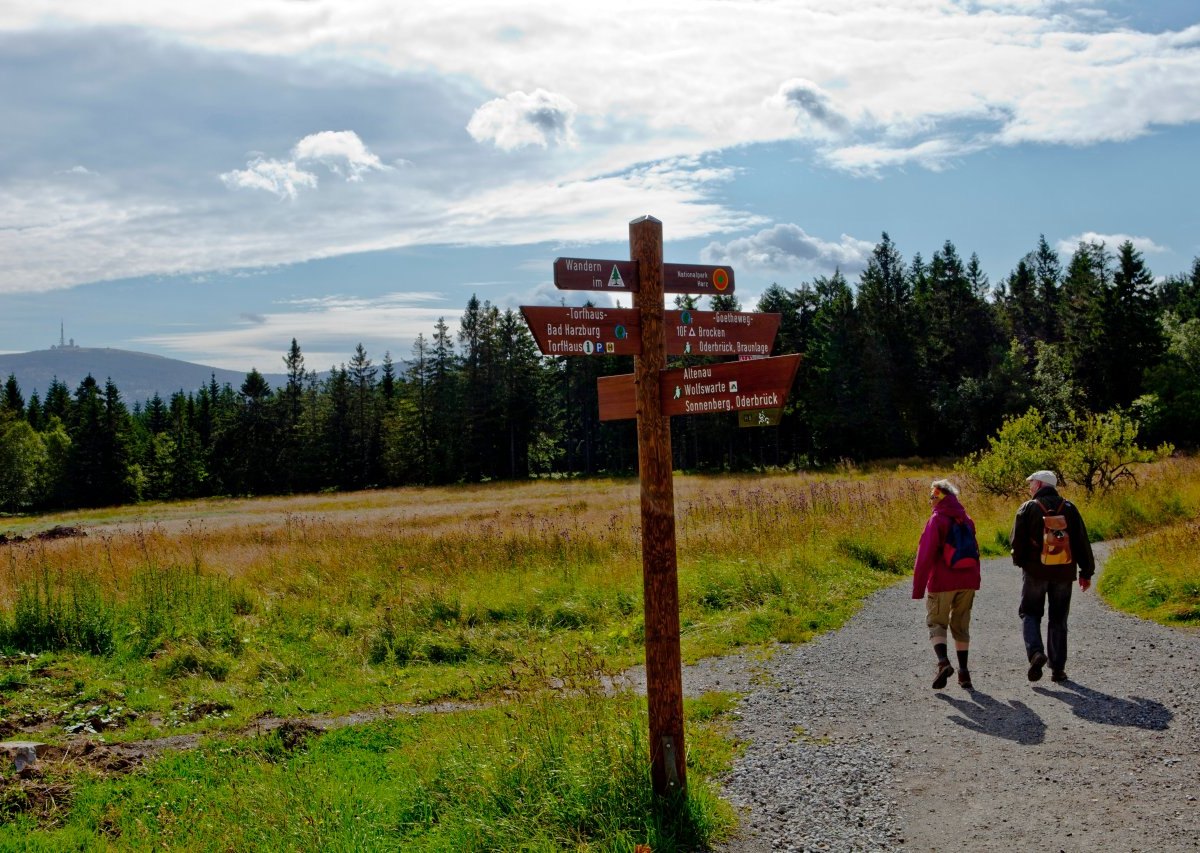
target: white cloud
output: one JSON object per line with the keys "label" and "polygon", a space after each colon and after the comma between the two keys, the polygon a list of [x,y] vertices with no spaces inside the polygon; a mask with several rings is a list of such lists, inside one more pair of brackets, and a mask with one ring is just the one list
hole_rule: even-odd
{"label": "white cloud", "polygon": [[479,142],[490,142],[502,150],[509,151],[534,144],[546,148],[551,142],[572,147],[576,142],[572,126],[577,107],[567,98],[540,88],[530,93],[518,91],[487,102],[477,109],[467,126],[469,134]]}
{"label": "white cloud", "polygon": [[[0,21],[0,34],[42,47],[49,70],[72,52],[52,53],[82,27],[103,26],[107,41],[137,31],[153,47],[135,55],[115,48],[90,58],[91,80],[32,73],[32,104],[90,104],[72,113],[76,131],[98,147],[86,154],[95,178],[51,174],[80,155],[72,150],[49,166],[17,159],[6,165],[21,178],[0,183],[0,292],[60,287],[110,278],[280,264],[355,252],[435,243],[484,244],[612,240],[614,225],[651,211],[668,225],[671,240],[763,227],[763,217],[731,207],[719,193],[730,172],[685,163],[708,153],[800,139],[821,163],[852,174],[876,174],[907,165],[940,170],[990,147],[1041,144],[1081,145],[1131,139],[1162,127],[1200,122],[1200,26],[1150,34],[1099,17],[1080,24],[1080,6],[1033,0],[923,0],[906,4],[887,0],[724,0],[564,4],[559,0],[514,0],[505,4],[444,0],[414,10],[381,0],[215,0],[202,4],[56,0],[52,26],[37,4],[8,4]],[[178,101],[119,102],[155,56],[164,68],[184,68],[194,85],[176,87]],[[17,151],[35,153],[69,138],[32,111]],[[169,143],[141,138],[95,117],[150,115],[152,129],[177,128]],[[246,84],[276,97],[254,112],[235,111]],[[306,203],[263,205],[258,194],[225,192],[223,188],[257,190]],[[317,182],[323,167],[345,180]],[[238,169],[245,151],[263,150]]]}
{"label": "white cloud", "polygon": [[317,176],[298,167],[295,162],[288,162],[257,157],[249,161],[245,170],[234,170],[220,175],[220,180],[230,189],[254,189],[265,190],[281,198],[296,199],[300,187],[316,188],[318,184]]}
{"label": "white cloud", "polygon": [[843,234],[838,242],[830,242],[810,235],[796,224],[778,224],[748,237],[735,239],[725,243],[714,242],[705,247],[700,258],[707,263],[727,263],[737,268],[741,266],[763,271],[781,273],[828,274],[839,268],[848,275],[863,269],[874,244]]}
{"label": "white cloud", "polygon": [[800,78],[796,78],[784,82],[776,93],[767,101],[771,106],[788,110],[795,114],[799,125],[810,133],[832,132],[836,134],[841,134],[848,130],[851,123],[835,104],[830,94],[811,81]]}
{"label": "white cloud", "polygon": [[1089,231],[1074,236],[1063,238],[1057,242],[1057,249],[1060,254],[1067,256],[1073,255],[1080,243],[1091,243],[1104,244],[1109,250],[1114,251],[1125,242],[1131,242],[1134,248],[1141,253],[1161,253],[1170,251],[1168,247],[1159,245],[1151,238],[1118,233],[1112,234],[1103,234]]}
{"label": "white cloud", "polygon": [[293,158],[297,161],[319,161],[336,174],[345,177],[347,181],[361,181],[364,173],[374,170],[382,170],[390,168],[381,163],[378,157],[370,152],[354,131],[323,131],[302,138],[293,149]]}
{"label": "white cloud", "polygon": [[241,315],[226,328],[201,331],[181,331],[135,338],[135,343],[160,348],[187,357],[206,352],[205,364],[243,371],[254,365],[261,371],[276,372],[293,337],[300,342],[308,370],[322,371],[347,361],[346,340],[362,342],[373,362],[379,365],[385,351],[390,351],[394,362],[409,358],[408,348],[419,333],[428,338],[438,318],[445,317],[452,331],[457,332],[459,309],[449,309],[442,294],[433,293],[392,293],[377,297],[336,295],[320,299],[298,300],[283,310],[264,314]]}
{"label": "white cloud", "polygon": [[907,146],[891,146],[884,144],[858,144],[833,149],[826,153],[827,162],[840,169],[859,175],[876,175],[884,168],[901,166],[912,163],[936,172],[949,167],[956,160],[983,149],[986,145],[978,140],[966,140],[955,138],[935,138]]}
{"label": "white cloud", "polygon": [[273,193],[281,198],[295,199],[302,188],[317,188],[318,176],[300,166],[300,162],[315,162],[323,164],[332,172],[350,182],[361,182],[363,174],[369,171],[390,169],[376,155],[372,154],[354,131],[323,131],[303,137],[293,148],[291,160],[266,159],[260,155],[248,162],[246,169],[227,172],[218,176],[225,185],[233,189],[258,189]]}

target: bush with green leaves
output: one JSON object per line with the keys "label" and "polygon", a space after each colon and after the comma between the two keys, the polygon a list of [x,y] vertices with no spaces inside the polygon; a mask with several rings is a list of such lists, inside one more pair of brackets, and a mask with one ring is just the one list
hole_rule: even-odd
{"label": "bush with green leaves", "polygon": [[1006,418],[996,435],[988,438],[989,449],[976,452],[963,461],[963,467],[989,493],[1012,497],[1020,495],[1025,490],[1025,477],[1034,470],[1054,468],[1052,463],[1058,453],[1061,442],[1038,409],[1031,408],[1021,416]]}
{"label": "bush with green leaves", "polygon": [[1072,433],[1062,448],[1059,465],[1067,480],[1083,486],[1089,495],[1098,489],[1106,493],[1123,480],[1136,483],[1134,465],[1151,463],[1170,456],[1174,449],[1172,445],[1165,443],[1153,450],[1140,447],[1136,442],[1139,428],[1138,422],[1118,411],[1099,414],[1071,415]]}
{"label": "bush with green leaves", "polygon": [[1137,445],[1139,422],[1118,410],[1100,414],[1070,412],[1066,428],[1056,429],[1049,425],[1038,409],[1030,408],[1023,416],[1006,418],[995,436],[989,437],[989,447],[964,459],[963,466],[985,491],[997,495],[1018,496],[1025,490],[1025,478],[1034,470],[1050,470],[1056,473],[1060,483],[1073,483],[1083,487],[1089,495],[1098,489],[1105,493],[1121,482],[1136,482],[1135,466],[1167,458],[1174,450],[1173,446],[1165,443],[1152,450]]}

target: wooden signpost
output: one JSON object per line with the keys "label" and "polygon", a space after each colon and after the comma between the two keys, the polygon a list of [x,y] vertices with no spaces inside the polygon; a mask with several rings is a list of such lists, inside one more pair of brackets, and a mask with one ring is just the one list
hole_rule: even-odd
{"label": "wooden signpost", "polygon": [[[521,310],[543,354],[560,356],[635,355],[635,373],[599,379],[600,419],[636,418],[641,502],[645,643],[652,783],[659,795],[686,789],[677,568],[670,421],[672,415],[780,408],[788,394],[800,359],[798,355],[767,359],[780,323],[780,315],[736,312],[664,311],[664,293],[715,295],[734,292],[733,270],[719,266],[662,263],[662,222],[647,215],[629,224],[630,260],[559,258],[554,261],[554,281],[559,289],[632,293],[633,309],[522,306]],[[738,356],[742,361],[666,370],[666,355]]]}

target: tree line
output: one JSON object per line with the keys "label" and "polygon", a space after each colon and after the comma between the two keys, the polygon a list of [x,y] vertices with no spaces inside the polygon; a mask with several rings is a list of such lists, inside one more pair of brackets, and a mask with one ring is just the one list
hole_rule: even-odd
{"label": "tree line", "polygon": [[[793,286],[771,285],[754,308],[783,317],[773,354],[801,353],[804,357],[779,426],[748,430],[727,414],[673,418],[672,443],[677,469],[744,470],[767,466],[817,466],[840,460],[960,454],[980,448],[1007,418],[1037,409],[1050,430],[1078,413],[1119,412],[1138,421],[1146,438],[1190,447],[1200,435],[1200,256],[1189,272],[1155,280],[1141,253],[1128,241],[1112,252],[1102,243],[1081,242],[1065,264],[1043,237],[1000,283],[990,283],[974,253],[965,262],[952,242],[906,261],[885,232],[853,287],[841,271]],[[127,407],[115,383],[86,377],[74,391],[58,380],[26,401],[13,375],[0,394],[0,510],[9,512],[221,495],[252,495],[525,478],[536,475],[630,473],[637,469],[635,424],[598,421],[596,378],[633,371],[631,356],[542,357],[520,314],[471,297],[454,331],[442,317],[428,336],[419,335],[407,360],[397,365],[387,352],[377,365],[360,344],[349,361],[320,376],[309,370],[297,340],[282,357],[287,380],[275,389],[254,369],[237,388],[216,382]],[[709,299],[711,310],[742,310],[735,295]],[[701,308],[695,297],[678,297],[676,307]],[[686,356],[673,364],[704,364],[705,358]]]}

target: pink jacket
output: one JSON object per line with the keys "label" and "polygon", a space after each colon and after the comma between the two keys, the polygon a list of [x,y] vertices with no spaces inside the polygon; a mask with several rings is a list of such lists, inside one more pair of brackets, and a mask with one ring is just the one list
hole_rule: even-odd
{"label": "pink jacket", "polygon": [[912,599],[924,598],[926,591],[933,593],[965,589],[978,590],[980,586],[980,572],[978,568],[950,570],[943,555],[943,546],[953,519],[966,522],[973,532],[976,526],[955,496],[949,494],[937,502],[921,536],[914,568]]}

